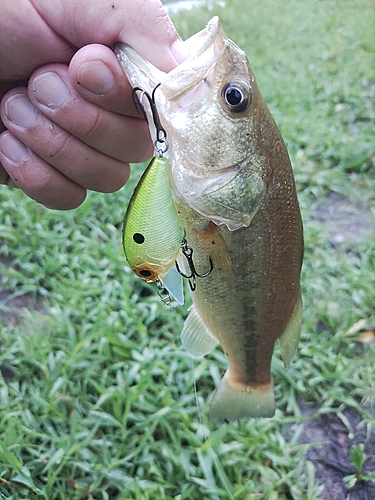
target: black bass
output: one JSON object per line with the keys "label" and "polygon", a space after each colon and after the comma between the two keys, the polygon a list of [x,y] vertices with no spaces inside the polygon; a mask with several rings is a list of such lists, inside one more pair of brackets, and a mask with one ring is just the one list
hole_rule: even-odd
{"label": "black bass", "polygon": [[[302,313],[300,285],[300,273],[303,255],[303,235],[301,218],[290,160],[280,133],[259,91],[251,68],[244,52],[225,36],[219,20],[216,16],[208,24],[206,28],[186,41],[189,58],[166,75],[125,45],[117,44],[115,51],[127,77],[134,87],[139,87],[150,94],[160,84],[154,93],[156,106],[169,143],[170,180],[174,202],[188,246],[193,250],[194,268],[205,277],[197,280],[192,296],[193,305],[182,331],[182,343],[193,356],[205,355],[219,342],[227,357],[229,366],[212,400],[209,412],[211,418],[218,421],[228,421],[249,417],[269,417],[274,414],[275,406],[270,368],[275,343],[278,339],[283,360],[287,365],[296,351],[300,333]],[[156,133],[150,125],[153,138]]]}

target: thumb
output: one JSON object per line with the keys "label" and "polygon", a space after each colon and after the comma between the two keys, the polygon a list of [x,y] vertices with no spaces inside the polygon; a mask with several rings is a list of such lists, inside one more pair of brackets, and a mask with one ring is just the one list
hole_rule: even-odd
{"label": "thumb", "polygon": [[142,13],[138,14],[134,11],[129,15],[128,20],[120,33],[118,41],[126,43],[135,49],[142,57],[150,62],[163,71],[169,71],[188,57],[184,50],[183,43],[164,7],[159,0],[134,0],[130,3],[136,4],[138,8],[141,3]]}
{"label": "thumb", "polygon": [[160,0],[95,0],[78,2],[74,0],[60,0],[58,9],[55,2],[48,0],[38,0],[38,10],[50,27],[57,32],[74,46],[78,48],[88,44],[96,43],[110,46],[119,41],[130,45],[143,57],[163,71],[169,71],[186,58],[183,49],[183,44],[173,24]]}

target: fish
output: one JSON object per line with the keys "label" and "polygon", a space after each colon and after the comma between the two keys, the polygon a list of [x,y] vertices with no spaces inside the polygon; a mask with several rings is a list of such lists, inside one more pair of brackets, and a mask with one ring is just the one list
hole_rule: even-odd
{"label": "fish", "polygon": [[169,179],[170,164],[167,158],[163,156],[155,156],[148,165],[140,179],[133,193],[124,217],[122,237],[124,252],[129,265],[136,275],[147,282],[157,282],[163,285],[179,303],[183,304],[183,297],[182,280],[175,270],[175,262],[181,249],[181,245],[185,235],[184,230],[180,223],[172,197]]}
{"label": "fish", "polygon": [[[287,366],[297,350],[302,322],[302,307],[300,277],[303,258],[303,228],[291,163],[284,141],[257,85],[252,68],[244,52],[226,36],[219,19],[216,15],[205,28],[184,42],[188,58],[168,73],[163,73],[126,44],[117,44],[115,52],[126,76],[133,87],[139,87],[150,94],[154,91],[155,104],[169,144],[170,178],[172,197],[188,245],[193,251],[190,263],[185,263],[185,270],[194,267],[192,274],[200,275],[192,292],[192,305],[182,330],[182,344],[191,355],[197,357],[205,355],[219,343],[227,358],[228,366],[212,398],[208,412],[210,418],[220,423],[246,418],[271,417],[276,413],[271,364],[276,340],[279,344],[282,359]],[[150,134],[154,140],[157,134],[150,118]]]}

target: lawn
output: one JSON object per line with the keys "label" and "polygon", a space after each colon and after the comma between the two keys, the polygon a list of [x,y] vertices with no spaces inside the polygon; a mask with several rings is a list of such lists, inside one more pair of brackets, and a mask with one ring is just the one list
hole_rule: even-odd
{"label": "lawn", "polygon": [[189,306],[165,305],[153,288],[134,276],[126,264],[121,245],[121,225],[129,197],[145,165],[134,165],[130,182],[120,191],[109,195],[91,193],[79,209],[65,213],[45,209],[16,190],[0,187],[0,305],[2,314],[0,360],[0,499],[134,500],[191,500],[231,498],[227,489],[236,500],[375,499],[375,228],[375,140],[375,8],[371,0],[263,0],[229,0],[172,14],[183,39],[200,30],[215,13],[219,15],[227,35],[246,51],[262,92],[284,136],[293,164],[305,229],[305,258],[302,277],[304,317],[300,348],[286,371],[276,350],[273,363],[277,409],[275,417],[219,426],[206,419],[208,401],[227,364],[220,347],[204,359],[192,362],[180,344],[180,331]]}

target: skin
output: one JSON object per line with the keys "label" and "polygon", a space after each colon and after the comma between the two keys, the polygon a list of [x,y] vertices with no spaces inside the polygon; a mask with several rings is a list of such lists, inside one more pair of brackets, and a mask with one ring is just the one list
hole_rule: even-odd
{"label": "skin", "polygon": [[129,162],[144,161],[152,155],[153,148],[145,121],[137,115],[131,97],[131,89],[110,47],[118,40],[131,45],[144,57],[164,71],[169,71],[185,58],[180,38],[159,0],[117,0],[112,1],[94,0],[78,2],[72,0],[16,0],[0,3],[0,134],[0,183],[19,188],[32,198],[48,207],[58,209],[71,209],[81,205],[88,189],[104,192],[112,192],[122,187],[129,177]]}

